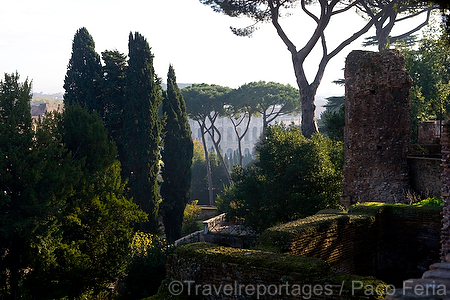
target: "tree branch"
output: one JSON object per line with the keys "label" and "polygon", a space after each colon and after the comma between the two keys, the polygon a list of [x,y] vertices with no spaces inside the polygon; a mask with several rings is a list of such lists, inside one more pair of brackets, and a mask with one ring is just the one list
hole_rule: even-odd
{"label": "tree branch", "polygon": [[[430,10],[439,9],[439,6],[437,5],[433,5],[426,8],[411,15],[408,15],[404,17],[397,19],[396,22],[399,22],[408,19],[412,18],[421,14],[425,12],[429,15],[430,14],[428,13],[432,11]],[[429,18],[428,16],[427,19]]]}
{"label": "tree branch", "polygon": [[[345,12],[354,7],[358,4],[362,2],[362,0],[358,0],[354,1],[354,2],[350,4],[346,7],[342,9],[337,10],[331,13],[331,15],[334,15]],[[340,1],[336,1],[336,5],[338,2]],[[331,5],[334,3],[332,2],[333,3],[329,5]],[[333,6],[334,7],[335,3]]]}
{"label": "tree branch", "polygon": [[[330,59],[339,53],[342,49],[361,36],[369,30],[376,21],[379,18],[384,14],[383,10],[378,13],[360,30],[352,35],[352,36],[345,40],[337,47],[331,52],[328,55],[328,59]],[[392,9],[392,3],[385,8],[388,9]]]}
{"label": "tree branch", "polygon": [[427,12],[427,16],[426,20],[415,28],[403,34],[393,37],[390,38],[390,41],[396,42],[395,41],[403,39],[415,32],[416,32],[428,24],[430,15],[431,14],[431,10],[428,10]]}
{"label": "tree branch", "polygon": [[[319,23],[319,19],[312,13],[307,9],[305,4],[305,0],[302,0],[301,3],[302,10],[318,24]],[[321,2],[321,7],[323,12],[323,6]]]}
{"label": "tree branch", "polygon": [[279,6],[275,7],[273,3],[273,1],[268,1],[271,14],[272,23],[276,29],[278,34],[287,47],[291,54],[295,54],[297,51],[295,46],[290,39],[289,39],[280,25],[278,21],[279,10]]}

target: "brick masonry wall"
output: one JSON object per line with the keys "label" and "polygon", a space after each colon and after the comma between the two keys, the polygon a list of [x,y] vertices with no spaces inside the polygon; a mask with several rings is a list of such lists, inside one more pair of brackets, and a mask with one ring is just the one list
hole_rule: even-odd
{"label": "brick masonry wall", "polygon": [[390,284],[401,285],[402,280],[419,276],[433,263],[439,260],[439,237],[441,222],[441,207],[425,207],[389,205],[378,204],[373,206],[367,205],[355,206],[349,213],[335,213],[321,214],[275,227],[271,228],[262,234],[260,240],[263,246],[277,245],[281,249],[289,249],[290,253],[323,259],[329,263],[331,267],[344,272],[365,276],[374,276]]}
{"label": "brick masonry wall", "polygon": [[351,204],[359,202],[372,202],[401,203],[406,201],[405,192],[409,189],[408,178],[408,169],[406,157],[409,142],[410,124],[410,109],[409,90],[413,82],[405,69],[405,61],[398,51],[391,50],[382,52],[352,51],[347,57],[345,69],[345,85],[346,89],[345,110],[344,148],[345,156],[343,194]]}

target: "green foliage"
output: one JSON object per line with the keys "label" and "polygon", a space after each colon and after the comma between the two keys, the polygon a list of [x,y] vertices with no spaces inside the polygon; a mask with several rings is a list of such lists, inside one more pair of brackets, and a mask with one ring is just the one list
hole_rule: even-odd
{"label": "green foliage", "polygon": [[314,214],[319,210],[337,206],[341,191],[342,169],[342,144],[334,142],[318,134],[309,139],[305,138],[298,127],[284,127],[282,124],[268,127],[265,139],[256,146],[258,160],[246,168],[235,168],[233,175],[234,185],[225,190],[224,194],[220,196],[219,207],[232,218],[242,218],[246,224],[259,232],[278,223],[284,222]]}
{"label": "green foliage", "polygon": [[197,205],[198,201],[199,200],[195,200],[188,204],[187,204],[184,210],[183,218],[182,235],[184,236],[196,231],[200,230],[199,225],[198,227],[197,219],[200,215],[202,210],[200,206]]}
{"label": "green foliage", "polygon": [[124,268],[124,256],[131,238],[134,223],[145,220],[145,214],[125,196],[125,184],[120,177],[120,164],[115,160],[116,152],[113,142],[108,141],[107,133],[99,116],[90,114],[78,105],[66,105],[64,113],[47,114],[44,120],[37,120],[35,132],[31,130],[30,102],[30,83],[18,84],[18,74],[11,76],[5,74],[5,82],[0,82],[0,109],[2,116],[0,124],[0,163],[1,167],[0,186],[2,192],[0,198],[0,248],[2,252],[0,268],[0,294],[2,298],[46,299],[73,298],[84,295],[101,293]]}
{"label": "green foliage", "polygon": [[[240,151],[236,150],[235,151],[231,153],[230,158],[226,153],[224,159],[226,163],[229,170],[233,171],[234,167],[234,165],[239,165],[239,152]],[[242,162],[242,167],[246,167],[253,159],[251,154],[250,153],[246,153],[243,157]]]}
{"label": "green foliage", "polygon": [[163,110],[166,120],[164,130],[164,148],[162,151],[162,157],[164,164],[162,168],[162,175],[163,181],[161,187],[161,194],[163,199],[161,207],[166,236],[169,241],[174,241],[180,238],[182,230],[183,214],[185,207],[189,200],[189,193],[191,182],[191,169],[193,154],[193,143],[184,100],[176,82],[175,71],[171,65],[169,69],[167,83],[167,90],[163,102]]}
{"label": "green foliage", "polygon": [[115,50],[113,51],[106,51],[102,52],[102,58],[105,64],[103,70],[102,101],[104,105],[104,114],[102,117],[109,134],[110,139],[115,142],[118,152],[118,157],[122,164],[125,162],[124,147],[123,118],[125,103],[126,69],[127,67],[125,55]]}
{"label": "green foliage", "polygon": [[433,197],[431,198],[429,198],[425,199],[413,204],[413,205],[421,207],[424,206],[435,206],[439,207],[443,205],[442,204],[443,200],[439,198]]}
{"label": "green foliage", "polygon": [[224,115],[226,104],[226,96],[230,93],[231,89],[230,88],[217,85],[199,84],[194,84],[191,86],[187,87],[182,90],[183,96],[186,101],[187,110],[189,117],[198,123],[200,127],[201,136],[205,154],[207,169],[209,195],[209,201],[210,205],[213,205],[212,184],[212,180],[208,162],[209,160],[206,143],[206,135],[211,138],[217,155],[227,177],[227,181],[231,184],[231,177],[224,160],[219,145],[223,135],[217,126],[216,122],[219,116]]}
{"label": "green foliage", "polygon": [[413,86],[410,93],[411,101],[411,125],[413,130],[412,141],[417,141],[417,127],[419,122],[434,119],[448,119],[450,112],[450,50],[446,36],[440,32],[440,36],[436,36],[436,30],[432,29],[419,43],[418,47],[414,48],[409,48],[401,44],[399,48],[406,61],[406,68],[413,80]]}
{"label": "green foliage", "polygon": [[[10,74],[4,74],[4,79],[0,81],[0,252],[0,297],[4,299],[18,297],[22,294],[20,287],[26,279],[22,271],[30,266],[45,265],[53,264],[54,258],[51,252],[55,246],[54,239],[57,234],[55,226],[56,222],[52,207],[60,208],[62,204],[53,194],[49,193],[42,198],[35,189],[42,182],[47,180],[41,176],[49,175],[48,165],[44,162],[37,164],[39,153],[34,149],[32,125],[29,103],[31,99],[31,81],[19,82],[19,74]],[[42,251],[41,262],[34,256]],[[51,156],[53,149],[49,149],[45,154]]]}
{"label": "green foliage", "polygon": [[202,122],[207,120],[212,112],[213,113],[219,114],[223,112],[224,96],[232,90],[230,88],[217,85],[209,85],[204,83],[202,84],[194,84],[182,89],[181,91],[186,102],[187,113],[191,119]]}
{"label": "green foliage", "polygon": [[133,227],[136,222],[145,220],[145,214],[125,196],[125,185],[120,175],[120,164],[115,158],[117,153],[113,142],[109,141],[101,119],[97,114],[89,114],[87,110],[76,104],[67,105],[57,124],[61,137],[61,142],[69,152],[74,169],[70,174],[65,174],[65,179],[72,184],[73,192],[68,197],[60,216],[60,230],[62,234],[59,246],[55,251],[56,265],[44,272],[44,276],[36,278],[35,285],[40,284],[33,289],[47,296],[49,292],[51,297],[62,296],[76,297],[86,293],[98,293],[105,289],[107,285],[114,281],[123,269],[124,265],[124,258],[128,245],[131,240]]}
{"label": "green foliage", "polygon": [[337,111],[328,110],[328,109],[324,111],[321,115],[321,119],[323,120],[323,128],[321,128],[326,136],[335,141],[339,141],[344,142],[345,113],[345,106],[343,105],[338,108]]}
{"label": "green foliage", "polygon": [[214,264],[231,263],[245,266],[268,269],[280,270],[284,273],[289,273],[294,272],[307,275],[306,278],[313,278],[316,276],[322,276],[330,273],[330,267],[325,261],[315,258],[301,256],[289,254],[282,254],[263,251],[219,246],[214,244],[206,243],[195,243],[193,244],[183,245],[174,250],[175,257],[184,257],[199,260],[199,263],[208,261]]}
{"label": "green foliage", "polygon": [[229,96],[233,105],[241,107],[246,107],[250,113],[262,116],[263,120],[263,128],[265,128],[278,117],[298,111],[300,108],[300,101],[299,90],[289,85],[284,85],[279,83],[260,81],[242,85]]}
{"label": "green foliage", "polygon": [[[206,163],[204,159],[194,160],[192,167],[192,173],[191,186],[190,201],[198,200],[200,204],[205,205],[209,205],[208,192],[208,184],[206,167]],[[227,178],[222,167],[219,162],[217,156],[214,151],[211,150],[209,153],[209,161],[211,170],[213,195],[214,199],[223,191],[225,186],[227,186]]]}
{"label": "green foliage", "polygon": [[93,39],[85,27],[78,29],[74,37],[72,47],[72,55],[69,62],[64,82],[64,103],[68,105],[76,103],[87,108],[90,112],[95,111],[103,116],[103,107],[101,99],[101,87],[102,69],[100,57],[95,51],[95,44]]}
{"label": "green foliage", "polygon": [[125,276],[120,280],[119,293],[119,299],[141,299],[156,294],[161,283],[164,279],[166,275],[165,266],[167,256],[171,253],[172,249],[164,240],[155,235],[137,231],[133,237],[127,260]]}
{"label": "green foliage", "polygon": [[135,203],[150,216],[148,222],[139,224],[139,229],[148,232],[156,233],[158,229],[159,193],[158,179],[160,156],[160,149],[162,145],[161,135],[162,125],[158,115],[158,109],[162,101],[160,82],[155,73],[153,66],[153,55],[145,38],[137,32],[134,35],[130,32],[129,39],[129,59],[126,74],[125,107],[123,126],[124,141],[124,154],[125,160],[123,166],[123,175],[129,179],[129,193]]}

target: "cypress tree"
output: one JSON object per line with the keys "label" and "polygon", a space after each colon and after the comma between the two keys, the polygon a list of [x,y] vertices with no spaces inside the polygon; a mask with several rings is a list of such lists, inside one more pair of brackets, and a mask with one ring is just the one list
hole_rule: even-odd
{"label": "cypress tree", "polygon": [[[29,102],[31,98],[31,84],[26,80],[22,85],[18,81],[18,73],[9,75],[5,73],[5,80],[0,82],[0,192],[0,248],[2,254],[0,258],[0,273],[2,284],[0,291],[10,288],[11,300],[20,297],[19,284],[22,279],[20,270],[29,266],[26,255],[29,250],[31,236],[33,232],[31,214],[29,208],[33,203],[28,185],[28,181],[33,179],[26,174],[31,167],[32,145],[32,139],[33,135]],[[5,293],[1,296],[6,298]]]}
{"label": "cypress tree", "polygon": [[191,181],[191,169],[193,153],[193,142],[191,136],[191,132],[186,111],[185,102],[176,82],[175,72],[172,65],[170,64],[167,81],[167,91],[163,100],[163,112],[166,118],[166,122],[164,130],[164,149],[162,152],[162,157],[164,164],[162,171],[163,182],[161,186],[161,194],[163,199],[162,206],[162,213],[166,236],[169,241],[174,241],[181,237],[181,231],[184,212],[185,207],[189,200],[189,193]]}
{"label": "cypress tree", "polygon": [[123,174],[129,178],[129,192],[138,206],[150,216],[148,222],[140,224],[139,229],[145,231],[154,233],[158,230],[159,191],[157,179],[159,171],[160,149],[162,145],[161,136],[162,125],[158,115],[158,108],[161,104],[162,100],[160,83],[153,68],[153,55],[145,38],[137,32],[134,35],[130,32],[129,39],[129,58],[126,76],[124,123],[124,151],[126,159]]}
{"label": "cypress tree", "polygon": [[105,112],[105,126],[108,130],[109,138],[115,142],[117,149],[119,159],[123,166],[125,160],[124,153],[123,119],[125,96],[126,72],[127,65],[125,55],[116,50],[111,51],[106,51],[102,52],[102,58],[105,64],[103,67],[103,91],[102,95]]}
{"label": "cypress tree", "polygon": [[77,103],[81,106],[87,108],[90,112],[97,111],[103,118],[103,107],[101,99],[101,87],[102,69],[100,57],[95,51],[95,44],[93,39],[85,27],[78,29],[74,37],[72,47],[72,52],[64,82],[64,101],[66,105]]}

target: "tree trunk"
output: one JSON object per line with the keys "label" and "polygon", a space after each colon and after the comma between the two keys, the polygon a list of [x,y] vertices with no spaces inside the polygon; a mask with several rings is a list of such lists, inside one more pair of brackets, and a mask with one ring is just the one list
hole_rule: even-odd
{"label": "tree trunk", "polygon": [[316,107],[314,103],[315,98],[315,94],[312,90],[308,90],[301,93],[302,107],[302,115],[301,126],[302,132],[305,137],[310,138],[314,133],[318,132],[317,124],[315,118],[315,109]]}
{"label": "tree trunk", "polygon": [[216,142],[213,137],[214,136],[211,136],[214,146],[217,155],[224,169],[224,171],[226,175],[228,181],[231,186],[232,183],[231,176],[229,171],[227,167],[222,154],[220,151],[219,146],[219,142]]}
{"label": "tree trunk", "polygon": [[209,158],[208,148],[207,147],[205,137],[205,126],[201,124],[199,123],[201,130],[202,142],[204,150],[205,160],[207,173],[208,183],[208,191],[209,205],[214,206],[214,202],[213,187],[212,181],[211,168]]}
{"label": "tree trunk", "polygon": [[300,95],[302,107],[301,126],[302,133],[306,138],[310,138],[314,133],[318,132],[317,124],[315,118],[315,97],[317,89],[323,76],[324,71],[328,60],[323,58],[320,64],[314,80],[312,84],[308,83],[303,67],[302,59],[299,53],[293,53],[293,64]]}
{"label": "tree trunk", "polygon": [[241,124],[245,117],[245,114],[244,117],[239,122],[235,123],[232,116],[230,119],[234,127],[235,132],[238,140],[239,160],[239,164],[242,168],[243,163],[242,144],[242,140],[247,133],[248,131],[251,120],[251,118],[252,114],[250,112],[249,115],[247,119],[248,120],[246,126],[246,127],[242,135],[239,135],[238,128],[239,125]]}

